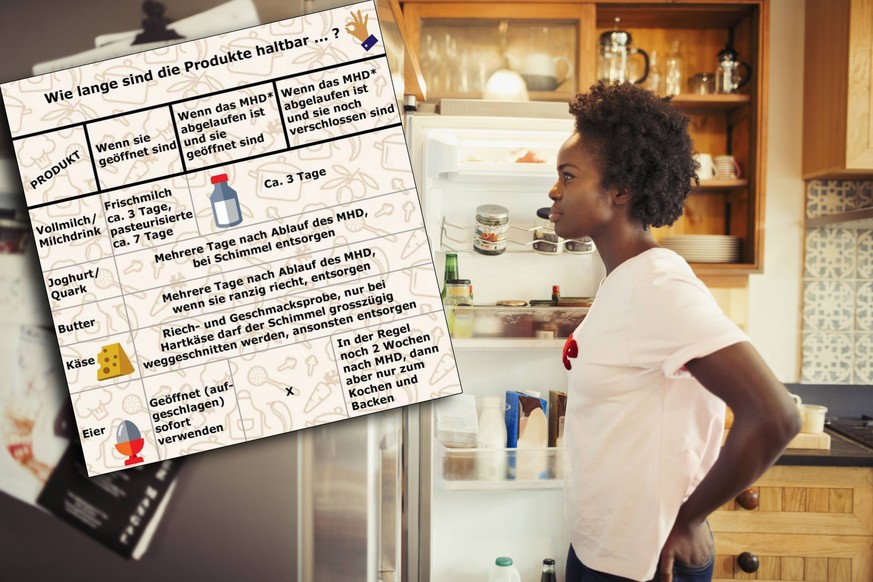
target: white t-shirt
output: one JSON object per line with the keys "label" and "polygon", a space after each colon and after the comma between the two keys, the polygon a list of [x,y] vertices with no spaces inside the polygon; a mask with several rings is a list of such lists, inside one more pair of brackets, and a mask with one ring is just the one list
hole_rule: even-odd
{"label": "white t-shirt", "polygon": [[723,433],[725,405],[686,371],[683,364],[749,338],[722,313],[711,294],[680,255],[663,248],[653,248],[622,263],[604,280],[585,319],[574,333],[579,356],[570,359],[564,447],[565,512],[574,549],[580,560],[590,568],[636,580],[652,579],[659,556],[682,502],[689,496],[717,459]]}

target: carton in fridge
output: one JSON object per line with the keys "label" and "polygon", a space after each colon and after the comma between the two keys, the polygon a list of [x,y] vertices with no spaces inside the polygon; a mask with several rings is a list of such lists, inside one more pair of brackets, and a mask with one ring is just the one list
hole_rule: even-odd
{"label": "carton in fridge", "polygon": [[549,478],[548,447],[548,401],[539,397],[539,393],[531,392],[506,391],[506,409],[507,443],[508,447],[517,449],[515,457],[510,456],[509,465],[509,478],[520,480],[542,479]]}

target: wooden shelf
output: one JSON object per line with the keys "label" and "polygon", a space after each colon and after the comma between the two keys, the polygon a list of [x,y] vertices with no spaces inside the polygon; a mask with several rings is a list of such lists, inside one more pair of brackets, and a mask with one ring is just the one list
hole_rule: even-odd
{"label": "wooden shelf", "polygon": [[748,187],[749,182],[745,179],[713,179],[711,180],[701,181],[699,187],[695,187],[693,191],[704,192],[729,190]]}
{"label": "wooden shelf", "polygon": [[672,103],[678,108],[689,111],[729,111],[750,103],[751,99],[750,95],[742,94],[714,94],[708,95],[686,94],[680,94],[672,99]]}

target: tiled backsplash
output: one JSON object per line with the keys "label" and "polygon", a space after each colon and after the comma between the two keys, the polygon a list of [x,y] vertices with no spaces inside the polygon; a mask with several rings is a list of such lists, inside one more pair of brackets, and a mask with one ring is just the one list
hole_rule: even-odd
{"label": "tiled backsplash", "polygon": [[[807,228],[805,235],[805,250],[802,342],[802,382],[822,384],[873,384],[873,230],[833,227]],[[814,180],[806,183],[806,218],[842,213],[856,209],[873,207],[873,181]]]}

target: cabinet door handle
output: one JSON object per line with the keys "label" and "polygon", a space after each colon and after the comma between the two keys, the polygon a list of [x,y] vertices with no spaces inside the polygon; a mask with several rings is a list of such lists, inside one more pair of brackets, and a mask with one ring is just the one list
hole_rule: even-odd
{"label": "cabinet door handle", "polygon": [[757,571],[759,567],[759,558],[750,552],[743,552],[738,556],[737,561],[738,566],[746,573],[753,573]]}
{"label": "cabinet door handle", "polygon": [[755,489],[749,488],[736,497],[736,501],[739,506],[747,510],[751,510],[757,508],[759,504],[759,492]]}

